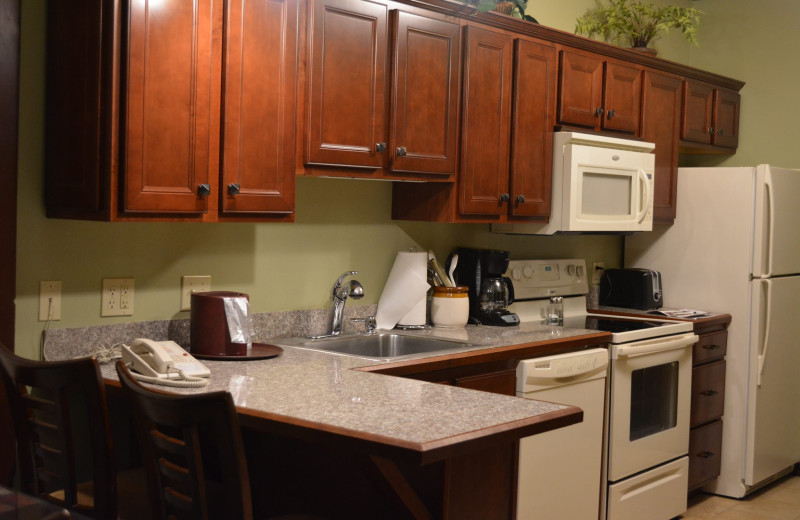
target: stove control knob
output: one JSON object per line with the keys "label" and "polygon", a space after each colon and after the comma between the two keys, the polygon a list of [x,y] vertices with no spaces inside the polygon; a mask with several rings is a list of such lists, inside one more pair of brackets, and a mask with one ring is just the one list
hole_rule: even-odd
{"label": "stove control knob", "polygon": [[523,269],[523,273],[525,277],[530,278],[533,276],[533,269],[530,265],[526,265]]}
{"label": "stove control knob", "polygon": [[521,277],[521,271],[519,268],[516,268],[512,269],[512,278],[515,280],[519,280]]}
{"label": "stove control knob", "polygon": [[579,265],[578,267],[577,265],[577,269],[576,271],[579,278],[583,277],[584,273],[584,267]]}
{"label": "stove control knob", "polygon": [[568,264],[570,265],[567,265],[567,274],[571,276],[573,276],[574,275],[576,270],[576,266],[572,264]]}

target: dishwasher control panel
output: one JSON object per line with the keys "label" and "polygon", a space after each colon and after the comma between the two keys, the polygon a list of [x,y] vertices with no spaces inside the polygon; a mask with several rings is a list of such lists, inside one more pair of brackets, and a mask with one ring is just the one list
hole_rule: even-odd
{"label": "dishwasher control panel", "polygon": [[609,361],[608,349],[596,348],[587,350],[559,355],[524,360],[520,362],[517,368],[517,392],[527,393],[563,384],[605,377]]}

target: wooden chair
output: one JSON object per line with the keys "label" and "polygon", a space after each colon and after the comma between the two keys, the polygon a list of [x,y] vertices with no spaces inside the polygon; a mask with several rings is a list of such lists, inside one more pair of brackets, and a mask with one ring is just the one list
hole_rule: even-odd
{"label": "wooden chair", "polygon": [[248,474],[238,417],[231,395],[227,392],[215,392],[191,395],[177,395],[146,388],[134,379],[123,362],[118,361],[116,367],[123,388],[129,396],[147,472],[151,505],[156,518],[201,519],[251,519],[253,515]]}
{"label": "wooden chair", "polygon": [[[60,505],[70,510],[101,519],[113,519],[117,517],[116,476],[104,386],[97,361],[93,357],[67,361],[45,362],[30,360],[17,356],[0,344],[0,373],[9,401],[16,435],[20,482],[22,491]],[[92,474],[87,486],[79,486],[84,470]]]}

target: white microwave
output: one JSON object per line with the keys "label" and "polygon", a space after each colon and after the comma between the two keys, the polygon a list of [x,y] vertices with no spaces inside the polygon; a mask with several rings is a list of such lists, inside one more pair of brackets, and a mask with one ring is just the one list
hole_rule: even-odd
{"label": "white microwave", "polygon": [[602,233],[627,234],[635,232],[652,230],[654,177],[654,144],[650,143],[606,136],[573,132],[555,132],[554,142],[551,215],[548,223],[513,223],[492,225],[492,231],[500,233],[551,235],[557,233]]}

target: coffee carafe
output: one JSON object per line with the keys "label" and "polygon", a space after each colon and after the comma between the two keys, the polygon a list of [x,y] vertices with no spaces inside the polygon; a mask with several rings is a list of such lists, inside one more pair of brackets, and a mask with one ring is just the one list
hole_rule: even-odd
{"label": "coffee carafe", "polygon": [[508,306],[513,302],[513,285],[510,279],[501,275],[507,270],[510,259],[509,251],[459,248],[447,259],[446,268],[448,272],[453,262],[457,262],[453,275],[457,285],[467,286],[470,305],[470,322],[488,325],[510,326],[519,324],[519,317],[508,310]]}

